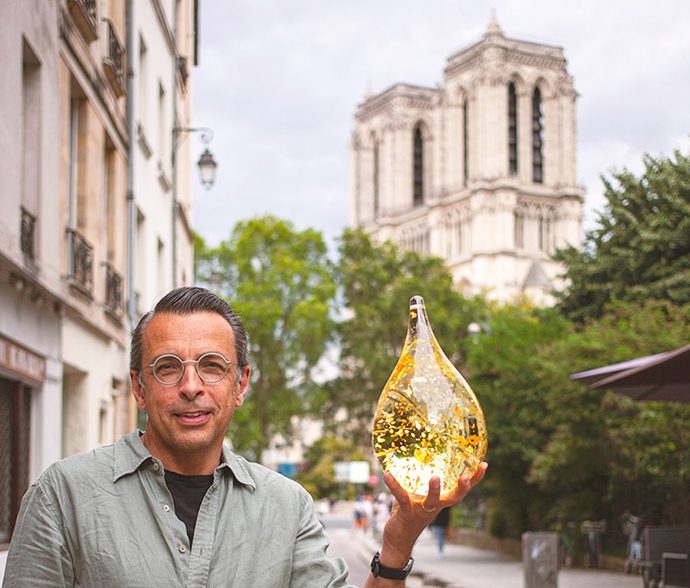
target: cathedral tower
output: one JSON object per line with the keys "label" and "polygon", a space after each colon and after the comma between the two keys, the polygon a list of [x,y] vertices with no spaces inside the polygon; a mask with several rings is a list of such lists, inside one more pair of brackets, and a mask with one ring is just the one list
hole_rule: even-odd
{"label": "cathedral tower", "polygon": [[576,155],[575,92],[561,47],[507,38],[493,16],[481,40],[448,57],[442,84],[432,88],[400,83],[367,98],[357,107],[352,143],[352,214],[355,227],[362,228],[378,241],[391,240],[400,247],[444,258],[459,288],[468,295],[483,292],[493,299],[508,300],[523,292],[538,303],[547,303],[561,268],[550,258],[557,248],[581,244],[583,190],[576,180]]}

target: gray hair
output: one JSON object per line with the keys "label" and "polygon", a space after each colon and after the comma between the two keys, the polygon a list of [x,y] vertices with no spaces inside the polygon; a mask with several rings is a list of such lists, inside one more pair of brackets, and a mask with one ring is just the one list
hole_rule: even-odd
{"label": "gray hair", "polygon": [[132,334],[130,358],[130,369],[141,373],[142,367],[142,345],[143,333],[154,315],[166,313],[180,315],[187,315],[198,312],[211,312],[222,316],[232,328],[234,334],[237,362],[241,368],[249,364],[248,355],[248,336],[240,318],[225,301],[205,288],[197,287],[180,287],[169,292],[155,305],[154,309],[143,315]]}

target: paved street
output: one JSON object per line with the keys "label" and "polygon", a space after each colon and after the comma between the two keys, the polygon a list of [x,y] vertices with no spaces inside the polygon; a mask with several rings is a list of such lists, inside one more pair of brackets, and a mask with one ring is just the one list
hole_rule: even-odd
{"label": "paved street", "polygon": [[369,561],[375,550],[371,552],[368,560],[365,552],[369,547],[369,541],[364,539],[363,532],[352,529],[352,519],[353,515],[351,505],[346,503],[339,503],[334,512],[319,517],[330,540],[331,544],[328,551],[329,556],[333,557],[340,556],[345,560],[350,570],[349,581],[357,586],[363,586],[369,571]]}
{"label": "paved street", "polygon": [[[447,545],[443,559],[438,558],[431,533],[424,533],[415,547],[416,568],[462,588],[523,588],[523,569],[521,561],[489,551],[451,544]],[[600,570],[576,569],[561,569],[558,576],[558,588],[642,588],[642,582],[640,577]]]}
{"label": "paved street", "polygon": [[[436,578],[455,588],[524,588],[522,561],[489,551],[451,544],[447,544],[443,560],[438,557],[431,534],[425,531],[415,547],[415,572],[423,574],[427,578]],[[362,586],[368,572],[368,562],[380,544],[371,536],[351,529],[352,516],[346,505],[340,504],[334,513],[321,517],[332,543],[328,553],[333,556],[340,555],[345,559],[351,570],[350,581],[357,586]],[[642,588],[641,577],[601,570],[575,569],[564,569],[559,572],[558,588]],[[410,580],[408,584],[411,588],[415,580]]]}

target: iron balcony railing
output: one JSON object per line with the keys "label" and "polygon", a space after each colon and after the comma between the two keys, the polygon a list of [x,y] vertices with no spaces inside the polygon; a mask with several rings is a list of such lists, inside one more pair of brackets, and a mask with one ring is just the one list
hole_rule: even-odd
{"label": "iron balcony railing", "polygon": [[123,46],[119,39],[112,23],[109,19],[105,19],[107,26],[107,51],[103,63],[105,74],[116,96],[121,97],[125,92],[125,65],[124,61],[125,55],[125,51]]}
{"label": "iron balcony railing", "polygon": [[87,43],[93,42],[98,36],[97,0],[69,0],[68,5],[70,14],[75,24]]}
{"label": "iron balcony railing", "polygon": [[73,229],[67,229],[69,257],[69,277],[75,285],[90,295],[93,290],[93,246],[77,231]]}
{"label": "iron balcony railing", "polygon": [[108,262],[104,262],[106,273],[105,296],[105,305],[106,311],[117,317],[121,316],[123,308],[123,279],[121,274]]}
{"label": "iron balcony railing", "polygon": [[36,226],[37,220],[35,216],[22,207],[21,208],[21,217],[20,240],[21,251],[31,260],[35,261],[35,244]]}

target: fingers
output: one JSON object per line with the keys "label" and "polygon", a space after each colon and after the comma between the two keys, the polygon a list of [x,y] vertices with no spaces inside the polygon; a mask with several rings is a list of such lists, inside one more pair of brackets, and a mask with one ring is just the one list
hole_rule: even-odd
{"label": "fingers", "polygon": [[383,478],[384,482],[389,489],[397,504],[407,504],[410,499],[408,493],[402,487],[395,478],[390,472],[385,472]]}
{"label": "fingers", "polygon": [[463,474],[459,479],[454,489],[448,494],[442,497],[441,506],[450,506],[458,503],[468,494],[470,490],[482,480],[486,472],[488,465],[486,462],[482,462],[477,470],[471,478],[467,474]]}
{"label": "fingers", "polygon": [[418,505],[426,512],[431,513],[442,508],[456,504],[462,500],[472,488],[482,480],[489,465],[483,461],[472,477],[465,474],[460,477],[454,489],[446,495],[441,496],[441,479],[437,476],[433,476],[430,480],[427,495],[422,500],[413,498],[398,482],[390,472],[384,472],[383,480],[398,504],[407,506]]}
{"label": "fingers", "polygon": [[422,501],[422,507],[424,511],[430,513],[435,511],[439,506],[441,482],[439,476],[433,476],[429,481],[427,497]]}

